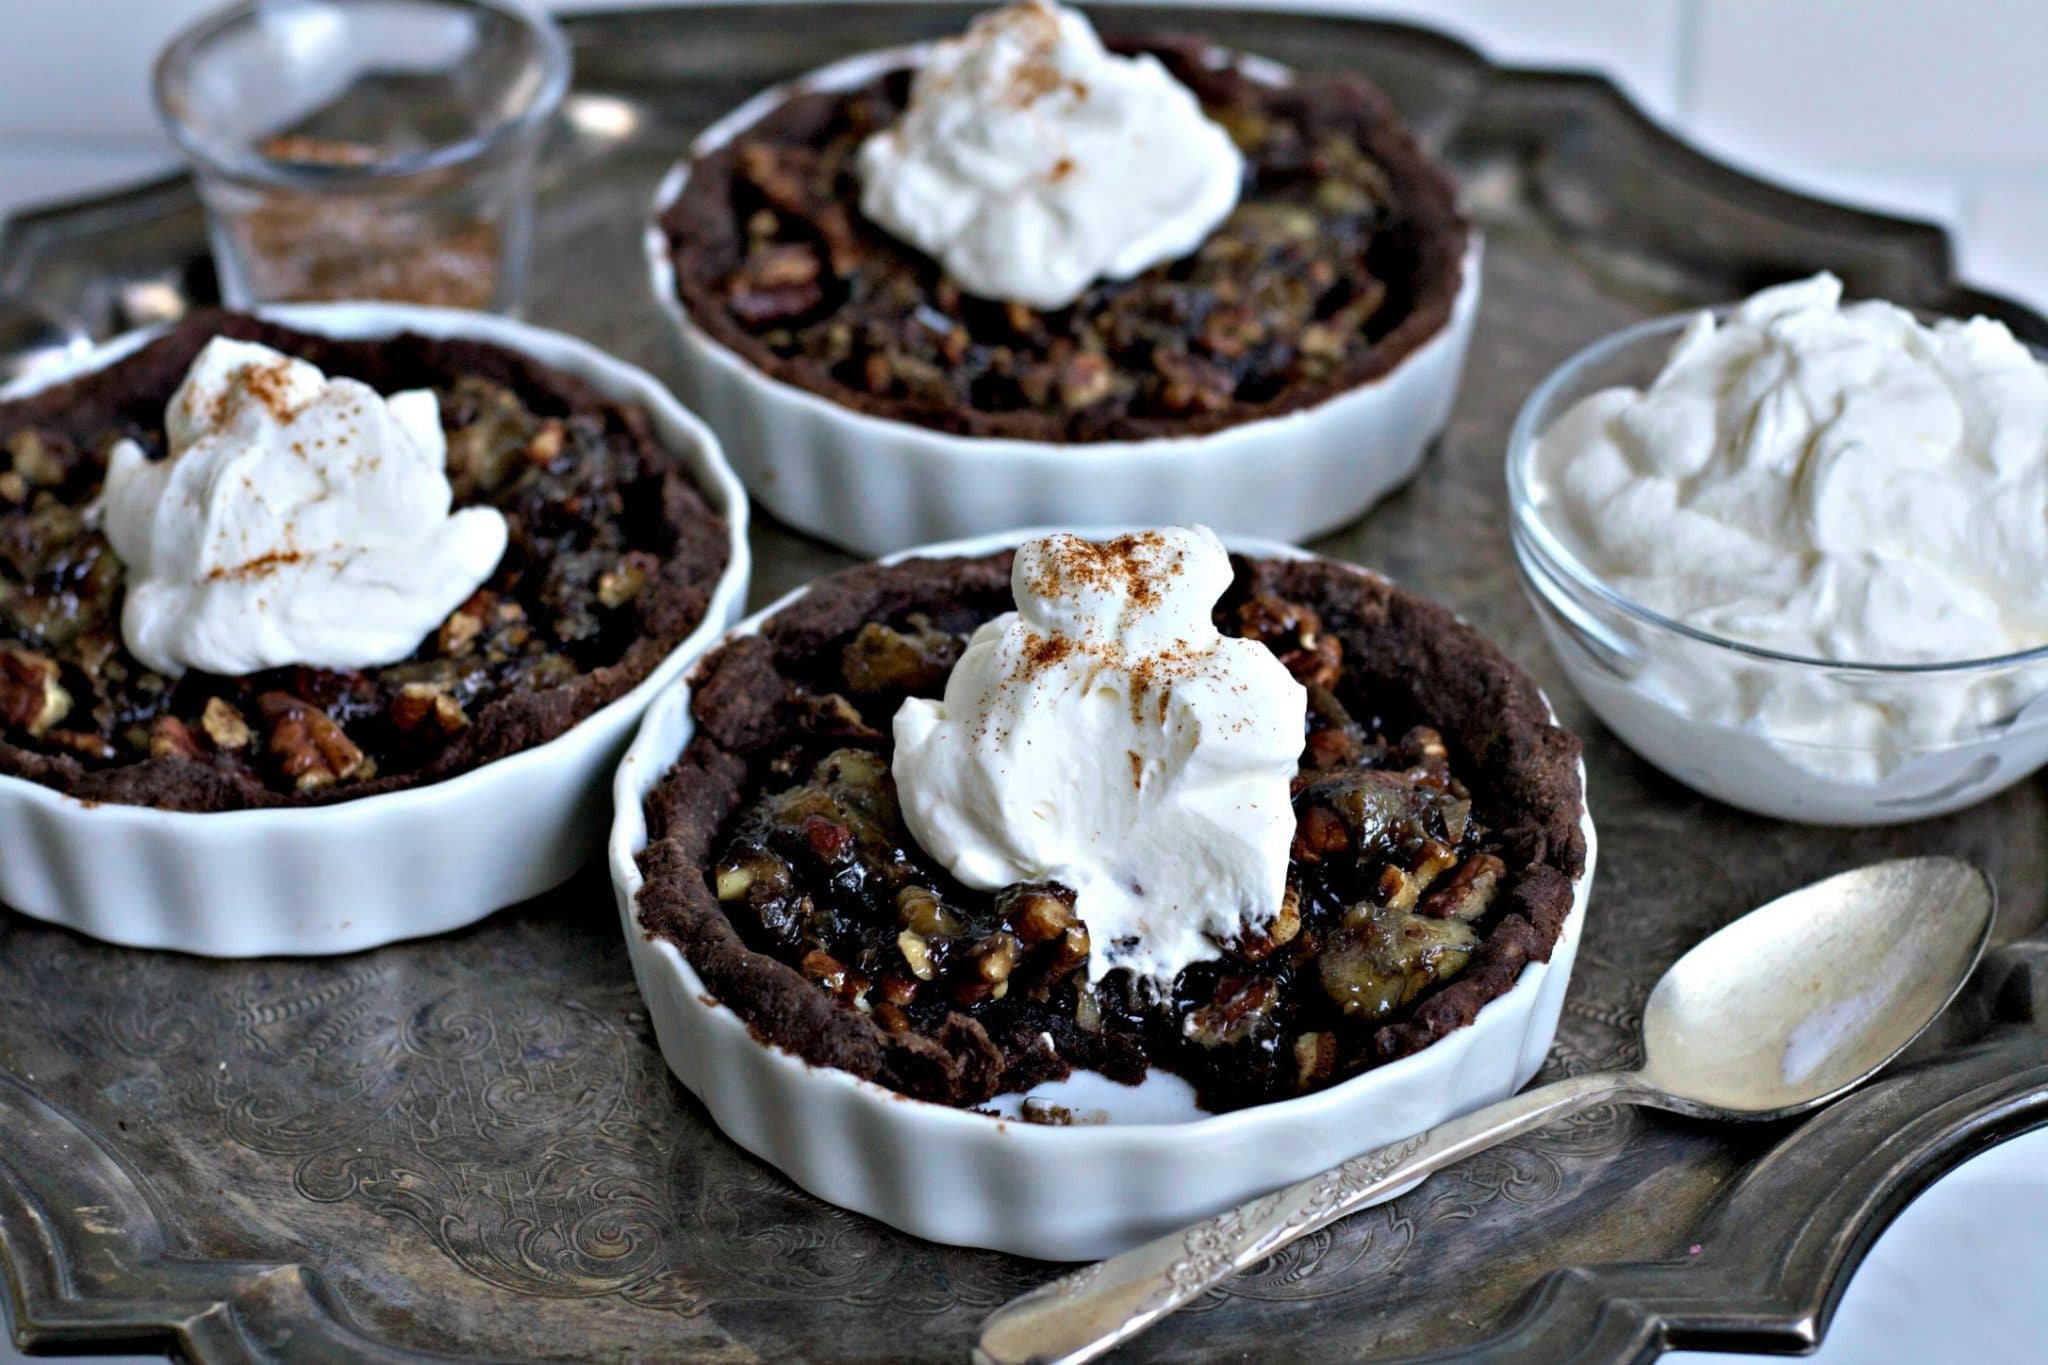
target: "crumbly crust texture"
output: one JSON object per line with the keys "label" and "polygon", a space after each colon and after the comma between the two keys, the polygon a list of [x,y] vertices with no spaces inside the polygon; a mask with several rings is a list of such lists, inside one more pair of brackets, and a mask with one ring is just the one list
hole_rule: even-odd
{"label": "crumbly crust texture", "polygon": [[[650,828],[638,914],[645,933],[677,944],[716,998],[736,1011],[758,1037],[819,1065],[835,1066],[920,1098],[967,1106],[1066,1074],[1069,1061],[1041,1052],[1028,1056],[962,1009],[926,1030],[886,1029],[787,962],[749,945],[714,891],[712,873],[739,814],[764,789],[763,761],[812,720],[792,713],[792,682],[873,622],[900,622],[915,611],[945,630],[960,633],[1010,607],[1008,553],[973,560],[908,560],[892,567],[865,566],[822,580],[753,636],[737,638],[710,655],[694,673],[693,740],[645,804]],[[1240,586],[1312,606],[1362,684],[1393,719],[1427,721],[1441,736],[1505,872],[1463,968],[1390,1014],[1369,1034],[1369,1053],[1354,1069],[1412,1054],[1472,1021],[1486,1003],[1510,991],[1526,964],[1548,960],[1569,914],[1586,859],[1578,738],[1551,724],[1547,707],[1532,681],[1454,614],[1375,577],[1328,561],[1237,560]],[[1091,1065],[1130,1081],[1143,1073],[1145,1055],[1092,1056]],[[1246,1096],[1204,1092],[1209,1108],[1235,1108]]]}
{"label": "crumbly crust texture", "polygon": [[1245,199],[1198,253],[1126,281],[1098,283],[1071,308],[1045,312],[962,297],[929,260],[861,217],[850,155],[859,135],[889,122],[907,101],[909,72],[894,72],[851,94],[800,92],[726,146],[695,161],[683,192],[664,215],[681,304],[710,336],[768,374],[862,413],[960,434],[1058,443],[1132,441],[1198,435],[1307,408],[1386,375],[1446,325],[1462,282],[1468,232],[1450,177],[1423,149],[1384,93],[1354,74],[1308,73],[1277,89],[1211,63],[1200,39],[1167,37],[1110,46],[1156,55],[1234,135],[1251,168]]}
{"label": "crumbly crust texture", "polygon": [[[559,446],[566,428],[573,460],[547,473],[557,479],[528,506],[559,506],[581,471],[596,468],[616,500],[587,516],[629,524],[635,591],[600,641],[594,630],[586,647],[553,642],[545,670],[529,669],[516,657],[486,681],[462,692],[463,720],[423,761],[393,765],[365,780],[294,783],[277,727],[290,724],[323,738],[322,714],[353,724],[366,687],[358,674],[266,678],[261,705],[249,686],[235,717],[254,732],[193,722],[169,741],[154,731],[146,751],[81,757],[0,730],[0,773],[28,779],[82,799],[199,812],[312,805],[371,796],[437,781],[547,742],[632,688],[701,622],[728,559],[728,531],[679,462],[661,446],[643,409],[610,401],[583,381],[502,346],[408,334],[374,342],[319,337],[230,312],[197,316],[105,369],[0,406],[0,450],[27,432],[57,489],[75,506],[96,495],[109,447],[125,436],[160,452],[163,408],[205,342],[218,335],[258,342],[388,393],[421,387],[441,390],[446,424],[451,392],[513,396],[510,415]],[[0,549],[34,554],[28,506],[0,503]],[[527,530],[512,511],[515,547],[491,583],[506,603],[521,600],[519,587],[505,580]],[[0,651],[52,649],[0,617]],[[431,635],[415,659],[429,668],[442,652]],[[517,570],[529,583],[545,575],[546,563],[522,562]],[[210,733],[245,742],[234,755]],[[116,654],[129,670],[146,671],[121,649]],[[458,476],[458,506],[485,500],[467,496]],[[565,665],[579,650],[588,656],[572,671]]]}

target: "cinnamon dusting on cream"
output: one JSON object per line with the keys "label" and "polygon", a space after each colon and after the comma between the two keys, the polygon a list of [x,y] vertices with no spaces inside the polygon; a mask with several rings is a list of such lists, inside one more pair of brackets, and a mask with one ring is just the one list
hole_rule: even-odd
{"label": "cinnamon dusting on cream", "polygon": [[895,716],[895,775],[906,822],[919,844],[968,885],[988,889],[1023,881],[1055,881],[1076,891],[1076,911],[1090,927],[1091,979],[1119,966],[1165,980],[1239,930],[1268,923],[1281,902],[1293,825],[1288,793],[1303,741],[1306,693],[1264,644],[1219,633],[1211,611],[1232,580],[1229,557],[1205,528],[1174,528],[1095,541],[1052,535],[1021,547],[1011,573],[1018,609],[981,626],[949,678],[943,700],[910,699]]}

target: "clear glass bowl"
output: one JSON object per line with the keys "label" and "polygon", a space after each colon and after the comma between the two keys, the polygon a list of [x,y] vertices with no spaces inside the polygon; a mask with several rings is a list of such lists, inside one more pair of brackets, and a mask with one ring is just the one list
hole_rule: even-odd
{"label": "clear glass bowl", "polygon": [[2048,760],[2048,647],[1995,659],[1932,666],[1850,664],[1783,654],[1719,637],[1667,618],[1613,590],[1583,563],[1552,520],[1531,468],[1537,441],[1570,406],[1602,388],[1648,386],[1692,313],[1639,323],[1590,346],[1560,367],[1526,399],[1510,437],[1507,462],[1512,541],[1523,582],[1554,651],[1572,682],[1605,724],[1647,761],[1706,795],[1758,814],[1815,824],[1878,825],[1936,816],[1976,803],[2037,772]]}
{"label": "clear glass bowl", "polygon": [[161,118],[190,161],[207,214],[223,297],[233,306],[288,300],[377,299],[516,313],[523,299],[538,147],[569,83],[570,55],[560,31],[545,15],[504,0],[243,0],[202,19],[173,40],[156,63],[155,92]]}

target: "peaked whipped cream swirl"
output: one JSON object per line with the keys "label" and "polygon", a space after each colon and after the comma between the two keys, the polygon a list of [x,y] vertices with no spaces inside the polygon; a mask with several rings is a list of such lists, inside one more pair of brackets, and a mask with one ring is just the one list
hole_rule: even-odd
{"label": "peaked whipped cream swirl", "polygon": [[1011,584],[1018,607],[977,629],[948,679],[943,700],[908,699],[895,716],[893,770],[906,823],[919,844],[971,888],[994,889],[1018,882],[1055,881],[1076,891],[1076,912],[1089,928],[1091,981],[1119,967],[1165,984],[1192,962],[1218,956],[1220,942],[1269,924],[1283,902],[1294,821],[1289,788],[1304,741],[1306,691],[1262,643],[1219,634],[1210,612],[1233,578],[1228,556],[1213,531],[1200,527],[1149,531],[1096,544],[1068,534],[1027,542],[1016,555]]}
{"label": "peaked whipped cream swirl", "polygon": [[122,628],[129,650],[149,668],[174,677],[190,669],[235,676],[286,665],[355,670],[401,661],[494,572],[507,544],[506,522],[493,508],[454,510],[437,398],[425,389],[384,396],[352,378],[328,379],[317,367],[261,345],[216,336],[200,353],[165,411],[168,455],[154,462],[131,440],[113,447],[99,510],[105,534],[128,571]]}
{"label": "peaked whipped cream swirl", "polygon": [[1126,279],[1194,250],[1237,204],[1244,161],[1226,131],[1204,114],[1195,96],[1150,55],[1127,59],[1106,50],[1085,16],[1045,0],[1026,0],[977,19],[963,37],[935,44],[914,77],[907,109],[898,123],[870,137],[859,150],[863,213],[893,234],[937,259],[955,281],[972,294],[1048,308],[1066,307],[1098,279]]}
{"label": "peaked whipped cream swirl", "polygon": [[1543,435],[1532,460],[1536,503],[1587,564],[1616,590],[1670,617],[1731,639],[1800,656],[1857,663],[1938,664],[2000,656],[2048,642],[2048,371],[2000,322],[1981,317],[1924,324],[1903,308],[1879,300],[1842,304],[1842,281],[1826,273],[1759,292],[1720,324],[1707,312],[1692,319],[1648,389],[1607,389],[1580,400]]}

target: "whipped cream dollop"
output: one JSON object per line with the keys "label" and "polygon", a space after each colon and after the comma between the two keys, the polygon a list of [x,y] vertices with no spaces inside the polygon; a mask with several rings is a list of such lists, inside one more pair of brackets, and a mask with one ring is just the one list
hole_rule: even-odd
{"label": "whipped cream dollop", "polygon": [[[1963,663],[2048,644],[2048,371],[2002,324],[1982,318],[1924,323],[1888,302],[1841,303],[1841,281],[1825,274],[1758,293],[1720,323],[1704,312],[1689,323],[1649,388],[1597,391],[1559,418],[1531,454],[1532,507],[1575,556],[1614,590],[1666,616],[1727,639],[1809,659],[1866,664]],[[1848,674],[1755,661],[1728,651],[1643,633],[1630,686],[1673,713],[1659,741],[1704,770],[1725,770],[1741,756],[1686,718],[1755,731],[1790,769],[1756,768],[1754,783],[1777,791],[1797,773],[1913,794],[1963,780],[1982,754],[1959,744],[1996,733],[2033,699],[2039,682],[2008,670],[1984,674]]]}
{"label": "whipped cream dollop", "polygon": [[917,842],[971,888],[994,889],[1018,882],[1055,881],[1076,892],[1076,912],[1089,929],[1091,981],[1118,967],[1167,983],[1188,963],[1218,956],[1220,942],[1269,925],[1283,901],[1294,822],[1289,788],[1304,741],[1306,691],[1264,644],[1219,634],[1210,613],[1233,578],[1228,556],[1212,531],[1201,527],[1150,531],[1096,543],[1065,534],[1029,542],[1016,555],[1011,580],[1017,608],[978,628],[949,677],[942,700],[908,699],[894,718],[894,773],[905,821]]}
{"label": "whipped cream dollop", "polygon": [[977,295],[1049,308],[1066,307],[1097,279],[1121,280],[1193,251],[1231,211],[1239,196],[1244,161],[1226,131],[1204,114],[1195,96],[1150,55],[1128,58],[1109,53],[1083,15],[1045,0],[1028,0],[977,18],[964,37],[935,44],[917,72],[902,119],[863,142],[858,155],[863,213],[892,234],[934,257],[963,289]]}
{"label": "whipped cream dollop", "polygon": [[1878,300],[1842,306],[1840,280],[1823,275],[1758,293],[1720,324],[1705,312],[1690,322],[1650,388],[1602,390],[1578,402],[1542,437],[1532,462],[1536,504],[1584,563],[1617,591],[1663,614],[1726,638],[1806,657],[1857,663],[1942,663],[1993,657],[2048,643],[2048,369],[2002,324],[1982,317],[1923,324],[1904,309]]}
{"label": "whipped cream dollop", "polygon": [[373,667],[403,659],[493,573],[506,548],[507,524],[492,508],[454,511],[437,398],[425,389],[384,396],[357,380],[327,377],[315,366],[260,345],[217,336],[197,357],[165,411],[167,455],[154,462],[131,440],[112,448],[99,511],[102,528],[128,571],[122,629],[128,649],[149,668],[175,677],[190,669],[231,676],[289,664],[341,669]]}

